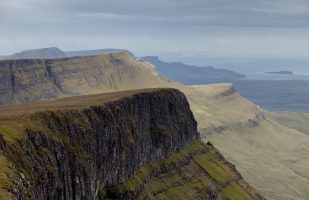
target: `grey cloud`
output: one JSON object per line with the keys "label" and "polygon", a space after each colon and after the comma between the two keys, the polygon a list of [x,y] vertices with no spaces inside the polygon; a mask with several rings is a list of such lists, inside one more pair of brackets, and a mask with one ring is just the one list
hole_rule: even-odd
{"label": "grey cloud", "polygon": [[115,22],[119,21],[128,22],[161,22],[163,26],[169,23],[176,25],[184,25],[189,24],[204,25],[251,26],[268,27],[272,26],[279,27],[309,27],[309,1],[305,0],[195,0],[191,1],[185,0],[158,0],[154,1],[144,0],[94,0],[90,1],[78,0],[56,0],[52,1],[42,0],[28,0],[33,9],[45,9],[46,12],[50,12],[54,14],[69,13],[81,16],[85,18],[91,18],[91,15],[98,17],[98,20],[107,19]]}
{"label": "grey cloud", "polygon": [[[210,55],[228,54],[233,55],[258,55],[262,53],[272,55],[274,51],[283,56],[295,56],[299,50],[301,56],[305,57],[309,51],[309,45],[301,44],[300,40],[308,43],[309,37],[302,33],[308,33],[309,27],[309,0],[303,0],[175,0],[88,0],[0,0],[0,20],[1,24],[0,43],[0,53],[11,53],[23,49],[36,48],[48,46],[59,46],[67,50],[116,47],[114,48],[128,48],[139,53],[162,53],[166,51],[181,54],[192,52]],[[269,39],[272,46],[265,44]],[[261,44],[268,47],[262,49]],[[290,34],[284,36],[284,32]],[[237,45],[237,52],[234,51]]]}

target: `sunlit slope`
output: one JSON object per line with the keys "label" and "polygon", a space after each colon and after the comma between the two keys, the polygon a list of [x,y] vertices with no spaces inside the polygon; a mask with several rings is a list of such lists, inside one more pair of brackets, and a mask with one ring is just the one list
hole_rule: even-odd
{"label": "sunlit slope", "polygon": [[184,89],[185,92],[190,100],[191,106],[196,118],[199,122],[199,130],[205,133],[214,131],[219,132],[223,131],[227,127],[250,126],[255,126],[254,121],[258,121],[262,116],[259,108],[246,99],[241,97],[234,89],[233,84],[226,84],[214,84],[208,85],[192,86],[188,89]]}
{"label": "sunlit slope", "polygon": [[227,159],[236,165],[238,169],[247,181],[260,191],[269,199],[306,199],[309,195],[309,160],[307,156],[309,152],[309,137],[296,130],[292,129],[280,124],[264,114],[265,112],[239,95],[238,93],[234,92],[231,86],[227,84],[219,84],[221,85],[198,86],[193,87],[200,92],[200,96],[195,99],[192,95],[190,98],[193,111],[199,123],[200,131],[207,137],[203,138],[212,142]]}
{"label": "sunlit slope", "polygon": [[206,145],[202,142],[196,140],[190,145],[178,152],[171,153],[165,160],[157,160],[139,168],[131,178],[125,182],[112,187],[107,190],[108,197],[113,196],[116,200],[138,190],[138,188],[142,188],[141,191],[134,199],[171,199],[184,200],[213,199],[222,200],[226,199],[235,200],[240,200],[263,199],[252,187],[247,184],[235,170],[234,166],[226,162],[224,158],[220,154],[210,143]]}
{"label": "sunlit slope", "polygon": [[309,135],[309,113],[295,112],[268,112],[269,111],[265,112],[265,116],[266,115],[279,123],[293,129],[295,129],[305,134]]}
{"label": "sunlit slope", "polygon": [[309,138],[296,131],[287,128],[281,125],[270,122],[262,122],[259,127],[242,130],[227,129],[224,133],[211,135],[208,137],[227,158],[236,165],[238,169],[244,176],[246,180],[259,190],[267,197],[271,199],[306,199],[309,194],[308,190],[309,178],[309,162],[307,157],[309,150]]}

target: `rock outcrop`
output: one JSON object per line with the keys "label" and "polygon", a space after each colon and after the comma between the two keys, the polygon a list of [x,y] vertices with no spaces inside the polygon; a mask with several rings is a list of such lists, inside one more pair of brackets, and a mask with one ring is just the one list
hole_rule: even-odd
{"label": "rock outcrop", "polygon": [[0,133],[3,138],[0,147],[4,155],[11,164],[11,168],[24,176],[19,180],[13,180],[14,187],[9,191],[18,199],[96,199],[99,191],[106,186],[124,182],[128,177],[132,175],[136,168],[156,159],[163,159],[171,152],[182,148],[198,138],[197,125],[185,96],[177,90],[171,89],[158,90],[154,89],[147,91],[141,91],[135,94],[128,92],[120,99],[95,106],[91,106],[77,109],[60,109],[55,108],[49,111],[41,111],[29,114],[26,113],[19,117],[25,123],[23,136],[11,144],[6,138],[8,133]]}

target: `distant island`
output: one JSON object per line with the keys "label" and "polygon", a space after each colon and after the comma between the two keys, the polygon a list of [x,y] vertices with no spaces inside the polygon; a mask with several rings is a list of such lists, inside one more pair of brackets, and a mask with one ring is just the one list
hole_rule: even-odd
{"label": "distant island", "polygon": [[273,74],[286,75],[293,75],[294,73],[290,71],[278,71],[274,72],[264,72],[268,74]]}

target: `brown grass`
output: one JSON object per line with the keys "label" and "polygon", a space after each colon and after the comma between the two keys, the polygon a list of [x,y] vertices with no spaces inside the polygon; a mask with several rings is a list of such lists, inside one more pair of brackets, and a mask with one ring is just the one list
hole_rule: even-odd
{"label": "brown grass", "polygon": [[146,89],[132,90],[120,92],[116,92],[99,94],[80,96],[71,97],[60,99],[49,101],[44,101],[28,103],[19,104],[6,106],[0,106],[0,121],[9,118],[15,118],[20,116],[24,114],[29,114],[42,111],[48,110],[71,109],[80,109],[85,108],[91,106],[95,106],[102,105],[108,102],[110,102],[124,98],[129,97],[138,93],[145,93],[159,91],[161,88],[155,88],[151,89]]}

